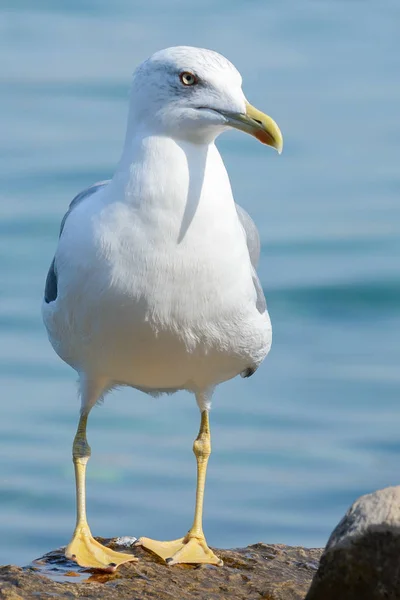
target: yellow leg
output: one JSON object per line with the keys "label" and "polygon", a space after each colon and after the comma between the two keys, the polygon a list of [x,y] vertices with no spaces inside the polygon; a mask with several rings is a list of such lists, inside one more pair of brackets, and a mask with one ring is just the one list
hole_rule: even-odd
{"label": "yellow leg", "polygon": [[86,497],[85,486],[86,466],[91,454],[91,450],[86,438],[86,428],[88,415],[84,414],[80,418],[75,438],[73,444],[73,459],[75,471],[76,485],[76,494],[77,516],[76,525],[72,540],[67,547],[65,553],[67,558],[73,560],[83,567],[100,569],[110,572],[114,572],[119,565],[129,561],[136,561],[137,559],[133,555],[116,552],[102,545],[94,539],[89,528],[86,517]]}
{"label": "yellow leg", "polygon": [[197,478],[196,501],[194,520],[191,528],[185,537],[171,541],[157,541],[143,537],[138,540],[138,544],[153,552],[162,558],[170,565],[181,563],[201,563],[212,564],[222,566],[223,562],[214,553],[207,545],[202,526],[203,504],[205,483],[208,459],[211,453],[211,446],[208,411],[204,410],[201,414],[201,423],[199,433],[194,443],[193,449],[197,462]]}

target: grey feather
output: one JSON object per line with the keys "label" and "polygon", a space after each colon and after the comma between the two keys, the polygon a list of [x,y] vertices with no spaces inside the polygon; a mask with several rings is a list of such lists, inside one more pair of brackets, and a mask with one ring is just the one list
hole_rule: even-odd
{"label": "grey feather", "polygon": [[70,214],[74,208],[84,200],[91,196],[100,189],[104,188],[108,184],[110,180],[106,180],[104,181],[98,182],[87,188],[83,190],[76,196],[74,198],[71,202],[68,209],[61,222],[59,236],[61,236],[67,219]]}
{"label": "grey feather", "polygon": [[250,216],[240,205],[236,204],[236,208],[238,215],[240,221],[245,233],[248,248],[252,265],[256,269],[258,265],[260,254],[260,240],[258,231],[256,226],[254,222]]}
{"label": "grey feather", "polygon": [[256,303],[256,307],[258,311],[262,314],[267,310],[267,306],[265,296],[262,288],[261,283],[256,272],[254,270],[252,275],[253,281],[257,296]]}
{"label": "grey feather", "polygon": [[[84,200],[91,196],[100,189],[101,189],[109,183],[109,179],[105,181],[99,182],[81,191],[71,202],[68,209],[61,222],[59,236],[61,236],[67,219],[74,208]],[[57,280],[57,274],[55,262],[55,257],[53,259],[49,269],[46,280],[44,297],[46,304],[56,300],[58,291]]]}
{"label": "grey feather", "polygon": [[55,259],[53,258],[52,262],[49,269],[46,279],[45,288],[44,299],[47,304],[53,301],[57,298],[57,278],[55,270]]}
{"label": "grey feather", "polygon": [[256,268],[258,264],[260,255],[260,240],[258,231],[254,222],[246,211],[236,203],[236,208],[238,216],[245,233],[247,245],[253,269],[252,277],[257,296],[256,303],[257,310],[262,314],[267,310],[267,306],[261,283],[256,272]]}

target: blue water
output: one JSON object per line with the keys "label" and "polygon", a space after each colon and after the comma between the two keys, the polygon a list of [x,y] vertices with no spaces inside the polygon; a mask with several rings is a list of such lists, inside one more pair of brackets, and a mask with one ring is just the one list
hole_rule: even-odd
{"label": "blue water", "polygon": [[[74,487],[71,448],[78,412],[74,373],[54,354],[41,323],[40,308],[44,279],[56,245],[59,222],[71,198],[83,187],[110,176],[119,157],[124,132],[130,75],[136,65],[156,49],[181,43],[214,48],[229,57],[242,72],[247,98],[276,119],[285,135],[285,150],[281,157],[239,132],[227,134],[218,142],[232,179],[235,197],[256,219],[262,236],[261,276],[275,332],[271,355],[252,379],[231,381],[217,389],[212,416],[213,453],[210,461],[205,510],[205,530],[211,545],[230,547],[260,541],[321,546],[351,501],[363,493],[400,482],[400,339],[400,112],[399,0],[349,0],[214,2],[99,0],[2,0],[0,16],[0,512],[0,562],[22,564],[68,541],[74,525]],[[104,536],[142,535],[168,540],[182,535],[191,523],[196,467],[190,446],[198,430],[198,411],[192,398],[184,393],[156,400],[129,389],[113,394],[91,414],[88,433],[93,452],[88,471],[88,511],[93,533]]]}

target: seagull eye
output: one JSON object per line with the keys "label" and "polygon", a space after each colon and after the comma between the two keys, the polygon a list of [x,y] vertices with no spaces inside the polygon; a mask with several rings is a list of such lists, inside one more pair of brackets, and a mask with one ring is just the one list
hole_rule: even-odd
{"label": "seagull eye", "polygon": [[189,72],[182,72],[179,77],[182,84],[186,86],[190,86],[194,85],[198,83],[198,79],[197,78],[193,73]]}

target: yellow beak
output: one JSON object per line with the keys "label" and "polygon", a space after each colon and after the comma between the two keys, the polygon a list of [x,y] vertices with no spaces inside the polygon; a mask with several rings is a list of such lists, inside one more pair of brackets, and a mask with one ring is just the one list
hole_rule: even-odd
{"label": "yellow beak", "polygon": [[257,138],[261,142],[274,148],[281,154],[283,147],[283,138],[280,129],[273,119],[260,111],[246,101],[246,113],[241,113],[221,112],[226,118],[229,125],[237,129],[250,134]]}

